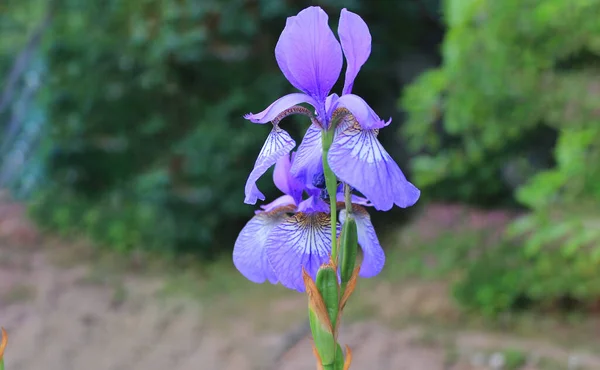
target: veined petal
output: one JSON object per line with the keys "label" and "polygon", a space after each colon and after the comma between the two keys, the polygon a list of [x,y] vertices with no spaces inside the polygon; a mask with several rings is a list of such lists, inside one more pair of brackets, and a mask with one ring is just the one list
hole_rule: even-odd
{"label": "veined petal", "polygon": [[345,81],[343,91],[343,95],[348,94],[352,91],[354,81],[360,69],[369,57],[371,50],[371,36],[367,25],[359,15],[349,11],[344,8],[341,12],[338,29],[338,33],[347,64],[345,76]]}
{"label": "veined petal", "polygon": [[[291,162],[289,155],[284,155],[276,162],[273,174],[273,181],[277,188],[285,194],[289,195],[294,199],[294,204],[298,204],[302,199],[302,195],[304,187],[304,184],[296,178],[290,174]],[[292,158],[295,158],[295,153],[291,153]]]}
{"label": "veined petal", "polygon": [[256,283],[262,283],[267,280],[274,284],[278,282],[274,271],[268,261],[266,253],[265,244],[271,230],[285,220],[286,216],[284,212],[263,212],[253,217],[245,226],[240,233],[235,243],[233,253],[233,262],[237,269],[249,280]]}
{"label": "veined petal", "polygon": [[[367,211],[363,208],[359,206],[354,206],[353,211],[357,227],[358,242],[363,252],[363,259],[359,273],[359,276],[367,278],[375,276],[381,272],[385,263],[385,254],[381,246]],[[340,221],[343,223],[346,217],[346,210],[342,210],[340,213]]]}
{"label": "veined petal", "polygon": [[286,194],[277,198],[277,199],[272,202],[265,205],[260,206],[262,210],[255,211],[255,214],[257,214],[265,212],[269,212],[281,207],[291,206],[296,207],[297,203],[292,196]]}
{"label": "veined petal", "polygon": [[414,205],[420,196],[420,191],[412,184],[408,182],[401,170],[389,154],[385,150],[377,138],[377,130],[364,130],[357,124],[347,124],[336,134],[328,155],[328,162],[333,171],[340,180],[349,184],[365,196],[373,205],[376,209],[386,211],[392,208],[394,204],[400,207],[405,208]]}
{"label": "veined petal", "polygon": [[295,142],[287,132],[278,126],[274,126],[267,138],[260,152],[253,169],[249,176],[245,186],[245,198],[244,202],[248,204],[255,204],[258,199],[264,200],[265,196],[259,190],[256,185],[256,181],[281,157],[288,154],[295,146]]}
{"label": "veined petal", "polygon": [[265,245],[268,259],[279,281],[285,286],[303,292],[305,289],[302,277],[302,268],[303,266],[314,280],[321,264],[328,262],[331,248],[331,233],[330,218],[328,214],[322,213],[307,214],[303,213],[298,213],[276,226],[270,233]]}
{"label": "veined petal", "polygon": [[321,128],[314,124],[312,124],[308,129],[296,152],[290,171],[290,174],[306,185],[313,185],[314,180],[320,176],[323,172],[322,161],[322,146],[321,139],[322,133]]}
{"label": "veined petal", "polygon": [[328,24],[328,15],[319,7],[312,6],[303,10],[296,16],[288,18],[284,29],[275,48],[276,59],[281,70],[290,83],[297,88],[317,100],[322,106],[316,107],[319,114],[324,114],[324,102],[329,92],[339,77],[342,65],[342,53],[340,45],[336,39]]}
{"label": "veined petal", "polygon": [[255,114],[249,113],[243,116],[244,118],[254,123],[261,123],[261,124],[273,121],[279,114],[296,105],[302,103],[309,103],[315,107],[318,105],[313,98],[305,94],[299,93],[293,93],[284,96],[278,99],[261,112]]}
{"label": "veined petal", "polygon": [[387,122],[382,120],[368,104],[359,96],[352,94],[346,94],[339,98],[335,106],[337,108],[341,106],[349,110],[358,122],[362,128],[369,130],[383,128],[391,123],[391,117]]}

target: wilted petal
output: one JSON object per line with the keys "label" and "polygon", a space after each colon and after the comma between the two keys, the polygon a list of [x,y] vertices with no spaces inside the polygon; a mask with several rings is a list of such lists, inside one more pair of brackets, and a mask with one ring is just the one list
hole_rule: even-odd
{"label": "wilted petal", "polygon": [[254,123],[265,123],[273,121],[276,117],[287,109],[301,103],[308,103],[316,107],[318,105],[313,98],[305,94],[299,93],[292,93],[279,98],[264,110],[262,112],[254,114],[250,113],[244,115],[244,118]]}
{"label": "wilted petal", "polygon": [[245,226],[240,233],[235,243],[233,253],[233,262],[237,269],[249,280],[256,283],[262,283],[267,280],[274,284],[278,282],[273,269],[269,263],[266,254],[265,244],[271,230],[285,220],[286,216],[284,212],[264,212],[253,217]]}
{"label": "wilted petal", "polygon": [[286,131],[275,125],[267,138],[260,152],[253,169],[249,176],[245,186],[245,198],[244,202],[248,204],[255,204],[258,199],[264,200],[265,196],[259,190],[256,185],[256,181],[281,157],[288,154],[295,146],[295,142]]}
{"label": "wilted petal", "polygon": [[[290,170],[292,162],[289,155],[284,155],[279,159],[275,165],[273,176],[274,183],[278,189],[284,193],[293,197],[295,205],[301,201],[304,187],[303,183],[293,176],[291,175]],[[295,153],[292,153],[292,158],[295,158]]]}
{"label": "wilted petal", "polygon": [[386,122],[381,119],[361,97],[353,94],[347,94],[339,98],[335,106],[337,108],[341,106],[349,110],[358,122],[362,128],[370,130],[373,129],[380,129],[390,124],[391,119]]}
{"label": "wilted petal", "polygon": [[[385,255],[370,219],[368,212],[363,208],[359,206],[354,206],[353,209],[355,219],[357,227],[358,242],[363,252],[363,259],[359,275],[366,278],[375,276],[381,272],[385,263]],[[340,221],[344,223],[346,215],[346,210],[342,210],[340,213]]]}
{"label": "wilted petal", "polygon": [[363,130],[356,124],[352,125],[348,124],[337,133],[328,155],[328,162],[333,171],[340,180],[349,184],[370,200],[376,209],[386,211],[392,208],[394,204],[404,208],[411,206],[417,202],[421,192],[412,184],[408,182],[401,170],[377,139],[375,130]]}
{"label": "wilted petal", "polygon": [[313,124],[308,129],[296,152],[290,171],[291,175],[296,178],[304,184],[308,185],[312,185],[315,178],[321,175],[323,171],[322,162],[322,148],[321,137],[322,133],[321,128]]}
{"label": "wilted petal", "polygon": [[302,266],[309,274],[314,279],[319,268],[322,264],[328,262],[331,248],[331,239],[330,218],[328,214],[322,213],[307,214],[303,213],[297,213],[275,227],[270,233],[265,246],[269,262],[273,268],[279,281],[286,287],[300,291],[305,289],[302,277]]}
{"label": "wilted petal", "polygon": [[328,16],[321,8],[312,6],[302,10],[297,16],[288,18],[286,25],[279,39],[275,49],[275,53],[278,64],[283,73],[292,85],[316,99],[323,106],[316,109],[320,114],[324,113],[324,102],[329,92],[339,77],[342,65],[342,52],[340,46],[328,24]]}
{"label": "wilted petal", "polygon": [[371,36],[367,25],[360,16],[345,9],[342,9],[338,28],[338,33],[347,63],[344,86],[343,91],[343,95],[348,94],[352,91],[353,83],[360,69],[369,57],[371,50]]}

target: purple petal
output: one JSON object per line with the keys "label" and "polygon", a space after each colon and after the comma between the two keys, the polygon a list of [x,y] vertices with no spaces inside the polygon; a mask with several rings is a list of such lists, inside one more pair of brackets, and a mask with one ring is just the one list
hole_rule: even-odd
{"label": "purple petal", "polygon": [[[358,196],[354,194],[351,194],[351,200],[352,204],[355,204],[365,206],[372,206],[372,204],[368,199]],[[338,192],[336,195],[336,200],[339,202],[345,202],[345,195],[342,190],[342,192]]]}
{"label": "purple petal", "polygon": [[391,118],[386,122],[381,119],[361,97],[353,94],[347,94],[340,97],[335,105],[335,109],[341,106],[348,109],[356,119],[362,128],[369,130],[372,129],[380,129],[390,124]]}
{"label": "purple petal", "polygon": [[322,213],[309,214],[299,213],[287,219],[272,230],[266,242],[265,247],[268,259],[279,281],[285,286],[303,292],[305,289],[302,277],[302,266],[309,274],[314,279],[320,266],[329,261],[331,246],[331,233],[330,218],[328,214]]}
{"label": "purple petal", "polygon": [[338,28],[338,33],[347,63],[344,86],[343,91],[343,95],[348,94],[352,91],[354,81],[360,69],[368,58],[371,52],[371,36],[367,25],[360,16],[345,9],[342,9]]}
{"label": "purple petal", "polygon": [[259,210],[255,211],[256,214],[273,211],[275,209],[282,207],[290,206],[294,206],[295,207],[297,203],[296,201],[292,196],[288,195],[283,195],[272,202],[265,205],[261,205],[262,210]]}
{"label": "purple petal", "polygon": [[286,217],[285,213],[262,213],[253,217],[245,226],[240,233],[235,243],[233,253],[233,262],[237,269],[249,280],[256,283],[262,283],[267,280],[274,284],[277,283],[276,275],[267,258],[265,246],[268,236],[272,229],[284,221]]}
{"label": "purple petal", "polygon": [[288,154],[295,146],[295,142],[286,131],[277,126],[274,126],[267,138],[259,154],[252,171],[249,176],[245,186],[245,198],[244,202],[248,204],[255,204],[258,199],[264,200],[265,196],[259,190],[256,185],[256,181],[281,157]]}
{"label": "purple petal", "polygon": [[421,192],[412,184],[408,182],[401,170],[377,139],[377,134],[375,130],[363,130],[357,125],[347,125],[337,133],[329,152],[328,157],[329,165],[340,180],[347,183],[359,191],[370,201],[376,209],[386,211],[392,208],[394,204],[404,208],[411,206],[417,202]]}
{"label": "purple petal", "polygon": [[313,124],[308,129],[296,152],[290,171],[290,174],[306,185],[312,185],[314,178],[319,176],[323,172],[322,161],[322,157],[321,128]]}
{"label": "purple petal", "polygon": [[[355,220],[357,226],[358,242],[363,252],[363,259],[360,271],[358,276],[366,278],[375,276],[381,272],[385,263],[385,255],[370,219],[368,212],[363,207],[353,207]],[[346,217],[346,210],[342,210],[340,213],[340,221],[343,223]]]}
{"label": "purple petal", "polygon": [[287,109],[301,103],[308,103],[316,107],[318,105],[313,98],[305,94],[299,93],[292,93],[279,98],[264,110],[262,112],[254,114],[250,113],[244,115],[244,118],[254,123],[265,123],[270,122],[274,119],[281,113]]}
{"label": "purple petal", "polygon": [[326,98],[325,104],[325,108],[327,116],[330,117],[333,112],[333,108],[334,108],[339,98],[338,94],[333,93]]}
{"label": "purple petal", "polygon": [[[304,187],[303,183],[290,174],[291,163],[289,155],[284,155],[279,159],[275,165],[273,176],[273,180],[277,188],[285,194],[292,196],[294,200],[294,204],[298,204],[302,199],[302,195]],[[293,152],[291,156],[295,156]]]}
{"label": "purple petal", "polygon": [[[328,15],[319,7],[308,7],[300,12],[297,16],[288,18],[284,29],[275,48],[276,59],[281,70],[290,83],[297,88],[315,99],[321,104],[323,104],[329,92],[339,77],[342,65],[342,52],[340,46],[328,24]],[[316,107],[320,114],[324,113],[324,107]]]}
{"label": "purple petal", "polygon": [[301,202],[298,206],[297,212],[310,213],[315,213],[317,212],[326,213],[330,211],[330,205],[317,196],[310,196],[309,198]]}

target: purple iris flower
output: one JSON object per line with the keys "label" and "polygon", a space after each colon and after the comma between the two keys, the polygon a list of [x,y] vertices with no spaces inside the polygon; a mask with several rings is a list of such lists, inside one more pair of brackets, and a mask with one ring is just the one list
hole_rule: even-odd
{"label": "purple iris flower", "polygon": [[[289,18],[275,48],[276,59],[281,70],[290,83],[302,92],[285,95],[258,114],[247,114],[245,118],[255,123],[273,122],[273,127],[259,155],[245,186],[245,203],[252,204],[265,198],[256,185],[256,181],[281,157],[289,153],[296,145],[290,135],[278,125],[281,119],[291,114],[304,114],[310,116],[312,122],[298,148],[296,158],[290,170],[299,181],[310,184],[323,173],[321,133],[328,129],[334,117],[338,117],[340,121],[327,158],[329,165],[337,177],[360,192],[379,210],[389,210],[395,205],[403,208],[411,206],[419,199],[420,191],[408,181],[398,166],[377,139],[378,130],[390,124],[391,120],[383,121],[360,96],[351,93],[355,78],[371,53],[371,37],[368,27],[361,17],[345,9],[341,11],[338,31],[341,47],[328,25],[328,15],[319,7],[310,7]],[[343,62],[342,49],[346,59],[345,79],[341,97],[330,92],[340,75]],[[307,103],[315,109],[316,116],[298,104]]]}
{"label": "purple iris flower", "polygon": [[[331,219],[329,213],[329,206],[321,197],[321,189],[308,187],[291,175],[290,170],[295,159],[292,153],[292,161],[287,154],[279,158],[275,166],[273,178],[276,186],[285,194],[272,202],[263,206],[241,231],[235,243],[233,254],[234,265],[248,279],[256,283],[262,283],[268,280],[272,284],[280,283],[288,288],[300,291],[305,290],[302,274],[302,266],[314,279],[320,266],[329,261],[331,250]],[[358,239],[363,251],[364,257],[359,276],[370,277],[379,273],[383,267],[385,260],[384,252],[380,245],[366,210],[359,205],[369,205],[368,200],[353,195],[354,210],[357,223]],[[340,193],[337,199],[342,199],[344,194]],[[344,217],[343,210],[340,215],[343,223]],[[303,194],[308,194],[307,198],[303,199]],[[336,225],[339,235],[340,225]]]}

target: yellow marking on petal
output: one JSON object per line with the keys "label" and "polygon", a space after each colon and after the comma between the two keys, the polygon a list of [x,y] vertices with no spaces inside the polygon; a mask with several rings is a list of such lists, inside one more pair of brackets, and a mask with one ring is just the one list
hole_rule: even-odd
{"label": "yellow marking on petal", "polygon": [[0,361],[2,360],[5,348],[6,348],[8,341],[8,335],[5,329],[2,326],[1,330],[2,336],[2,340],[0,343]]}
{"label": "yellow marking on petal", "polygon": [[349,347],[350,346],[346,345],[346,356],[344,364],[343,370],[349,370],[352,360],[352,352]]}

